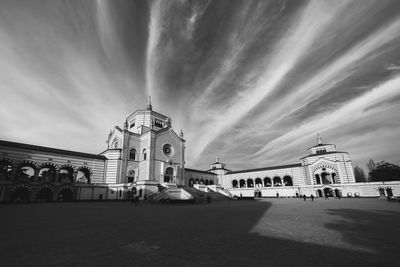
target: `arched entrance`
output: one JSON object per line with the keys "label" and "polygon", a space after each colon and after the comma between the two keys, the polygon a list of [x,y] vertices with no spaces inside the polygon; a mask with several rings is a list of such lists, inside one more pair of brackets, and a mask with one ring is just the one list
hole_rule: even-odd
{"label": "arched entrance", "polygon": [[11,199],[9,199],[13,202],[15,201],[28,202],[30,199],[30,194],[29,190],[25,187],[19,187],[15,189],[11,195]]}
{"label": "arched entrance", "polygon": [[189,187],[193,187],[194,183],[194,179],[190,179],[189,182]]}
{"label": "arched entrance", "polygon": [[240,188],[242,188],[246,187],[246,181],[243,179],[242,178],[239,182]]}
{"label": "arched entrance", "polygon": [[325,197],[333,197],[333,192],[331,188],[330,187],[326,187],[325,189],[324,187],[324,193]]}
{"label": "arched entrance", "polygon": [[73,199],[73,193],[71,189],[69,188],[63,188],[60,192],[58,197],[59,201],[66,201],[64,202],[72,201]]}
{"label": "arched entrance", "polygon": [[385,197],[385,192],[384,188],[379,188],[378,191],[379,189],[379,193],[380,197]]}
{"label": "arched entrance", "polygon": [[323,193],[321,189],[318,189],[317,191],[318,197],[323,197]]}
{"label": "arched entrance", "polygon": [[52,201],[53,193],[53,192],[50,188],[46,187],[44,187],[40,189],[36,195],[36,200],[41,201],[45,201],[49,202]]}
{"label": "arched entrance", "polygon": [[386,196],[388,197],[392,197],[393,195],[393,193],[392,188],[388,187],[386,189]]}
{"label": "arched entrance", "polygon": [[341,197],[342,195],[341,196],[341,191],[339,189],[335,189],[334,191],[335,193],[335,197]]}
{"label": "arched entrance", "polygon": [[164,182],[173,182],[173,179],[174,171],[172,167],[168,167],[165,172],[164,177]]}
{"label": "arched entrance", "polygon": [[247,179],[247,187],[250,188],[254,187],[254,183],[252,179]]}

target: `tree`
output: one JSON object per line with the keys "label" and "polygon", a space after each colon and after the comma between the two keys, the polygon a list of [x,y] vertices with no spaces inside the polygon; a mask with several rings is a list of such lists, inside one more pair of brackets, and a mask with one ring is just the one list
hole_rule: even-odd
{"label": "tree", "polygon": [[383,161],[380,162],[376,164],[376,168],[370,172],[370,177],[372,181],[393,181],[400,180],[400,166]]}
{"label": "tree", "polygon": [[370,173],[374,170],[376,169],[376,164],[371,158],[366,165],[367,165],[369,172]]}
{"label": "tree", "polygon": [[366,176],[362,168],[358,166],[356,166],[354,167],[354,171],[355,181],[358,182],[365,182],[367,181]]}

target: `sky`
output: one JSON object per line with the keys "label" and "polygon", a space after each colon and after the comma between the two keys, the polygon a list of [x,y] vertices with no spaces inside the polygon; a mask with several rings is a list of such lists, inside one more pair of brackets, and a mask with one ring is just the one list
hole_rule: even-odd
{"label": "sky", "polygon": [[170,116],[175,132],[183,131],[186,141],[186,167],[205,169],[214,161],[216,155],[233,170],[298,163],[300,158],[307,155],[307,148],[317,143],[317,133],[321,135],[323,142],[336,144],[338,150],[349,152],[354,166],[358,165],[365,169],[369,159],[400,164],[400,1],[396,0],[345,0],[239,1],[235,0],[201,1],[164,0],[160,1],[102,0],[95,1],[51,0],[1,0],[0,6],[0,139],[97,154],[105,150],[108,133],[116,125],[122,126],[126,117],[136,110],[145,108],[150,94],[154,111]]}

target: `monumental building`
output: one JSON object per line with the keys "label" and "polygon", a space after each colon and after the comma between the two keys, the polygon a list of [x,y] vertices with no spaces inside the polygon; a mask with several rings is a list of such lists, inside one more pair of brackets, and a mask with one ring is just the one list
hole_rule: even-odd
{"label": "monumental building", "polygon": [[208,170],[201,170],[185,168],[185,141],[182,129],[178,134],[172,127],[172,121],[169,117],[154,111],[150,102],[145,110],[137,110],[126,118],[122,127],[116,126],[109,132],[105,150],[98,154],[92,154],[0,140],[0,202],[95,200],[122,200],[132,198],[132,193],[141,198],[152,197],[158,199],[165,197],[181,199],[192,199],[194,189],[207,192],[211,191],[231,197],[298,197],[302,195],[319,197],[328,196],[367,196],[371,197],[400,195],[400,182],[355,183],[351,159],[347,152],[337,150],[336,145],[323,143],[319,135],[315,146],[308,148],[308,153],[296,163],[287,165],[262,167],[254,169],[238,170],[230,170],[217,157]]}

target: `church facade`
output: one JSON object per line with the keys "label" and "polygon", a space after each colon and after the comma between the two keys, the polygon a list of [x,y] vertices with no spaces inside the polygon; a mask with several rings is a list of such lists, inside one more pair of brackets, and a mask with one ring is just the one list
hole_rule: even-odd
{"label": "church facade", "polygon": [[232,171],[217,158],[207,171],[185,168],[185,140],[182,130],[178,133],[173,130],[171,118],[154,111],[150,102],[145,110],[137,110],[126,118],[123,127],[115,126],[108,135],[106,150],[98,155],[6,141],[0,141],[0,202],[31,201],[107,200],[121,200],[128,199],[134,190],[141,199],[154,195],[166,188],[194,187],[204,191],[228,190],[232,196],[243,197],[294,197],[302,195],[321,197],[326,196],[368,196],[372,197],[396,195],[400,195],[400,182],[372,183],[356,183],[349,153],[337,150],[335,144],[326,144],[318,137],[317,144],[308,149],[308,154],[293,164]]}

